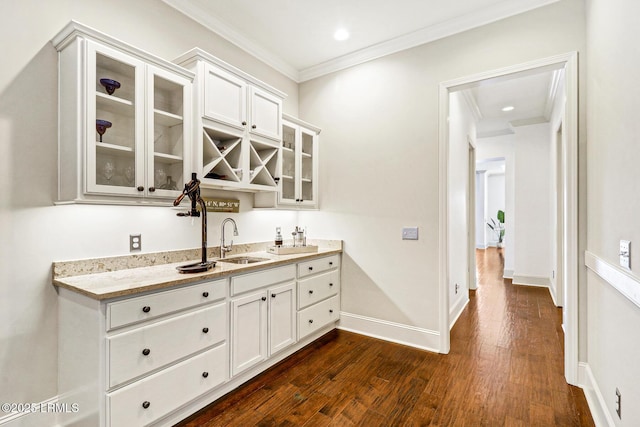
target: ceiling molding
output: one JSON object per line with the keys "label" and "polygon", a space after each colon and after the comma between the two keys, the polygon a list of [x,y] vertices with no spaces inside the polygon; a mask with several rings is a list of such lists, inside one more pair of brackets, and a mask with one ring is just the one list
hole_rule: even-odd
{"label": "ceiling molding", "polygon": [[550,81],[548,95],[545,104],[544,111],[544,115],[548,122],[551,118],[551,115],[553,111],[557,94],[558,89],[563,78],[563,69],[557,69],[559,70],[554,70]]}
{"label": "ceiling molding", "polygon": [[319,64],[300,71],[300,83],[318,77],[372,60],[440,39],[494,22],[544,6],[554,3],[560,0],[527,0],[520,2],[515,2],[508,0],[476,12],[463,15],[454,19],[407,34]]}
{"label": "ceiling molding", "polygon": [[476,137],[477,139],[494,137],[511,135],[516,134],[514,130],[510,128],[505,128],[507,129],[502,129],[494,130],[483,132],[477,132]]}
{"label": "ceiling molding", "polygon": [[479,106],[478,107],[477,101],[473,93],[469,90],[464,90],[466,91],[461,91],[462,97],[465,102],[476,123],[483,118],[483,116]]}
{"label": "ceiling molding", "polygon": [[561,0],[521,0],[517,2],[510,0],[503,1],[493,6],[446,21],[354,52],[304,69],[298,70],[273,52],[264,48],[257,42],[246,37],[230,26],[212,16],[201,7],[188,0],[161,0],[164,2],[273,68],[298,83],[306,81],[404,50],[494,22],[560,1]]}
{"label": "ceiling molding", "polygon": [[513,120],[508,123],[513,127],[517,127],[533,125],[537,124],[548,123],[549,121],[550,120],[545,117],[541,116],[537,117],[533,117],[521,119]]}
{"label": "ceiling molding", "polygon": [[226,40],[293,80],[299,84],[300,80],[299,71],[281,58],[252,40],[247,38],[233,28],[222,21],[212,16],[199,6],[188,0],[162,0],[162,1]]}

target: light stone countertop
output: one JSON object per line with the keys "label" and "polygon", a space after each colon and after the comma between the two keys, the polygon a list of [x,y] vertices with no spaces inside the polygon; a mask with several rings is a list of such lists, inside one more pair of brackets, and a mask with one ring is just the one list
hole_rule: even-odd
{"label": "light stone countertop", "polygon": [[[53,284],[58,287],[65,288],[97,300],[102,300],[125,296],[129,296],[148,291],[165,289],[177,286],[225,277],[336,254],[342,253],[342,241],[317,241],[318,252],[284,255],[266,253],[266,243],[242,245],[226,257],[244,256],[264,258],[269,260],[248,264],[238,264],[219,262],[210,270],[200,273],[180,273],[175,268],[186,264],[200,262],[199,251],[181,251],[85,260],[58,262],[53,263]],[[159,260],[181,259],[186,256],[185,260],[161,264]],[[212,261],[216,261],[218,257],[208,257]],[[199,256],[187,258],[197,252]]]}

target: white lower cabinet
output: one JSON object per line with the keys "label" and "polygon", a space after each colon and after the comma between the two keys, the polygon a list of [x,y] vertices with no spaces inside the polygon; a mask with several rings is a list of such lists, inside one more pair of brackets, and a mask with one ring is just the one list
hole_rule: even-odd
{"label": "white lower cabinet", "polygon": [[61,403],[77,403],[81,409],[80,413],[61,416],[57,421],[60,426],[97,426],[102,427],[171,426],[222,396],[335,327],[340,311],[340,255],[332,255],[228,277],[140,295],[100,301],[68,289],[59,288],[59,391]]}
{"label": "white lower cabinet", "polygon": [[[270,356],[296,342],[296,330],[295,303],[296,299],[295,276],[295,266],[291,265],[261,272],[238,276],[231,279],[231,284],[233,296],[231,302],[232,322],[231,326],[232,356],[232,375],[237,375],[265,360]],[[244,291],[249,293],[235,294]]]}
{"label": "white lower cabinet", "polygon": [[226,380],[228,347],[225,343],[130,385],[108,394],[107,398],[108,426],[145,426],[159,419],[178,407],[221,384]]}

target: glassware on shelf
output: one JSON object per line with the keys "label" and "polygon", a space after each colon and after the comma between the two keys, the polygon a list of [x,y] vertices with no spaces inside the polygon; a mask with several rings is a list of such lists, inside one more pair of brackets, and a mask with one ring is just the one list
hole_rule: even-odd
{"label": "glassware on shelf", "polygon": [[167,176],[167,181],[159,187],[160,189],[173,190],[175,191],[178,190],[176,181],[173,180],[171,176]]}
{"label": "glassware on shelf", "polygon": [[99,142],[103,142],[102,138],[107,129],[111,127],[112,123],[106,120],[97,119],[96,122],[96,129],[98,133],[100,136]]}
{"label": "glassware on shelf", "polygon": [[119,82],[115,80],[106,78],[101,78],[100,81],[101,85],[105,87],[106,92],[110,95],[112,95],[115,91],[115,90],[120,88],[121,86],[120,82]]}
{"label": "glassware on shelf", "polygon": [[134,168],[131,166],[127,166],[124,171],[123,176],[124,174],[124,182],[125,186],[132,187],[134,186],[135,181],[135,177]]}

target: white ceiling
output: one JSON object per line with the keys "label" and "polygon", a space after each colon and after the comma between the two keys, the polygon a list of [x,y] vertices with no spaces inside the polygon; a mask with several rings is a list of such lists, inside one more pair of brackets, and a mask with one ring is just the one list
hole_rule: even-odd
{"label": "white ceiling", "polygon": [[[165,2],[298,82],[307,80],[382,56],[470,29],[558,1],[552,0],[291,0],[162,0]],[[352,34],[348,40],[340,42],[333,39],[333,34],[340,26],[345,28]]]}

